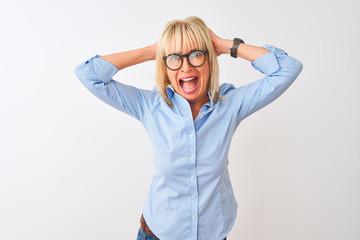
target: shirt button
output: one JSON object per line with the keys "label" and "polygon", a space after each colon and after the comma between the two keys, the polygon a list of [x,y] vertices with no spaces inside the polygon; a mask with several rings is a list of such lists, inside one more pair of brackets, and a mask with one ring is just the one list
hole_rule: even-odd
{"label": "shirt button", "polygon": [[194,217],[193,215],[192,219],[196,219],[195,215]]}
{"label": "shirt button", "polygon": [[192,181],[194,178],[194,176],[191,176]]}
{"label": "shirt button", "polygon": [[194,136],[191,134],[188,136],[191,138]]}
{"label": "shirt button", "polygon": [[197,196],[195,194],[191,196],[194,198]]}
{"label": "shirt button", "polygon": [[192,161],[193,159],[192,155],[189,159]]}
{"label": "shirt button", "polygon": [[203,118],[203,116],[202,114],[200,118]]}

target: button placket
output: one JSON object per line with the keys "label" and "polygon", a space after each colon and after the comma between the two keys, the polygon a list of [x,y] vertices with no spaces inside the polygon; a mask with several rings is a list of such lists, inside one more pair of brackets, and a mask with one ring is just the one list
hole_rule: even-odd
{"label": "button placket", "polygon": [[190,231],[191,239],[197,239],[198,217],[198,193],[196,173],[196,134],[194,122],[192,118],[192,114],[190,114],[190,107],[189,112],[186,114],[185,119],[187,128],[188,146],[188,175],[190,178],[190,184],[189,195],[191,220],[190,225]]}

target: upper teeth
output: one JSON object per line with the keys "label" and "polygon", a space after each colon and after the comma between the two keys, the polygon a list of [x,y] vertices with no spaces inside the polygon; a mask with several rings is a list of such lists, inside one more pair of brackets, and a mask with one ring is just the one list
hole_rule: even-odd
{"label": "upper teeth", "polygon": [[190,78],[186,78],[180,80],[184,81],[190,81],[196,78],[194,77]]}

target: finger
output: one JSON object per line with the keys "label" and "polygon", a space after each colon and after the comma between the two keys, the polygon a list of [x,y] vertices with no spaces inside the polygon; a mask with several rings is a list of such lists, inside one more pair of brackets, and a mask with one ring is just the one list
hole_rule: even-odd
{"label": "finger", "polygon": [[214,38],[215,35],[212,30],[208,28],[211,38]]}

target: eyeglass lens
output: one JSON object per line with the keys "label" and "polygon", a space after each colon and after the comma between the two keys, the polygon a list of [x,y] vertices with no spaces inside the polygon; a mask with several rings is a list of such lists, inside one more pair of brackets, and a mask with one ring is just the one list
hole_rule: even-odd
{"label": "eyeglass lens", "polygon": [[[205,59],[205,55],[203,52],[199,51],[195,51],[191,53],[190,54],[188,58],[190,64],[195,67],[201,66],[204,63]],[[181,66],[183,61],[182,60],[183,57],[185,57],[186,56],[182,56],[176,54],[172,54],[167,57],[166,62],[167,66],[171,69],[179,69]]]}

